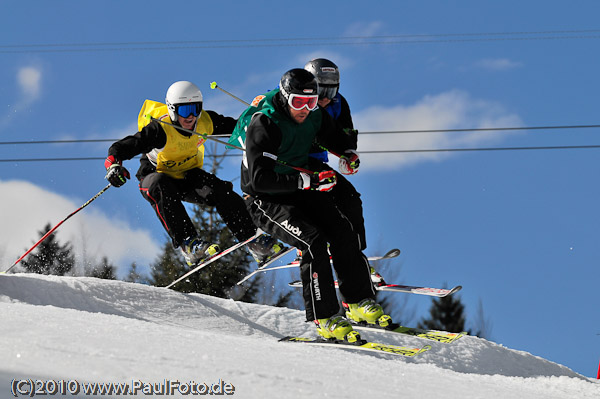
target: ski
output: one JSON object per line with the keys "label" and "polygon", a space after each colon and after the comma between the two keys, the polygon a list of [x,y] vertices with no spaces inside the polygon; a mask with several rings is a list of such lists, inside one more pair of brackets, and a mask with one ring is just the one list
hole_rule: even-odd
{"label": "ski", "polygon": [[400,249],[395,248],[388,251],[388,252],[383,255],[379,256],[370,256],[366,258],[370,261],[377,261],[389,259],[397,257],[400,255],[401,251]]}
{"label": "ski", "polygon": [[[430,296],[439,297],[445,297],[453,294],[461,290],[463,286],[456,286],[450,289],[436,288],[417,286],[390,284],[381,284],[383,285],[374,284],[374,288],[379,291],[386,291],[410,293]],[[301,288],[303,283],[299,280],[288,283],[288,285],[295,288]],[[338,282],[335,280],[335,287],[338,288]]]}
{"label": "ski", "polygon": [[360,340],[356,343],[349,343],[345,341],[333,340],[327,340],[320,338],[313,338],[288,336],[278,340],[281,342],[293,342],[314,345],[339,347],[345,349],[360,350],[398,355],[408,357],[414,357],[432,348],[430,345],[415,348],[411,347],[403,347]]}
{"label": "ski", "polygon": [[286,267],[276,267],[268,268],[268,266],[289,253],[293,250],[295,250],[295,247],[287,247],[281,251],[275,256],[265,262],[259,264],[258,268],[250,273],[241,280],[237,282],[237,285],[240,285],[258,273],[269,270],[273,270]]}
{"label": "ski", "polygon": [[389,329],[374,325],[369,325],[365,323],[356,323],[349,319],[354,329],[358,331],[377,331],[395,334],[394,333],[404,334],[420,338],[436,341],[442,343],[452,343],[464,336],[469,334],[467,332],[454,333],[445,331],[423,329],[401,326],[394,323]]}
{"label": "ski", "polygon": [[[261,272],[273,271],[288,268],[299,267],[300,262],[299,258],[285,265],[278,266],[274,267],[267,267],[271,264],[276,260],[289,253],[294,247],[288,249],[283,253],[275,258],[268,261],[245,277],[236,284],[239,285],[248,280],[248,279]],[[392,249],[385,254],[380,256],[371,256],[367,258],[370,261],[378,261],[393,258],[399,256],[401,251],[398,249]]]}
{"label": "ski", "polygon": [[198,271],[224,256],[245,245],[258,237],[264,233],[262,230],[258,229],[254,236],[251,237],[244,241],[239,242],[236,244],[196,264],[196,267],[174,281],[169,284],[164,288],[169,288],[186,278],[192,274]]}
{"label": "ski", "polygon": [[[368,261],[372,261],[376,262],[377,261],[389,259],[394,258],[400,255],[401,252],[400,249],[392,249],[383,255],[377,256],[371,256],[367,257]],[[286,265],[281,266],[281,268],[291,267],[295,267],[299,266],[301,260],[297,259],[293,261]]]}
{"label": "ski", "polygon": [[463,286],[456,286],[450,289],[438,288],[425,287],[419,286],[414,286],[391,284],[386,284],[382,285],[375,286],[376,290],[383,291],[401,292],[432,296],[437,297],[445,297],[453,294],[461,290]]}

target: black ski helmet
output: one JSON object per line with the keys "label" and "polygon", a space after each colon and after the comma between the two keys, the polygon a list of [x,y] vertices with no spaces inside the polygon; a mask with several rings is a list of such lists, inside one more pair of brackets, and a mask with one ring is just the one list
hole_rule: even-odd
{"label": "black ski helmet", "polygon": [[283,75],[280,81],[280,91],[286,102],[289,98],[290,94],[313,95],[318,95],[318,82],[315,76],[310,72],[304,69],[296,68],[288,71]]}
{"label": "black ski helmet", "polygon": [[318,58],[310,61],[306,64],[304,68],[311,73],[317,78],[319,85],[326,85],[335,86],[339,87],[340,77],[338,68],[336,64],[329,60],[322,58]]}

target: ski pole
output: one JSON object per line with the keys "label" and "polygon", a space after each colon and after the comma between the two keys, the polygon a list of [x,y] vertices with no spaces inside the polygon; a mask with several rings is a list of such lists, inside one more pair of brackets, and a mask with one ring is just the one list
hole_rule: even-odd
{"label": "ski pole", "polygon": [[244,241],[241,241],[226,249],[208,258],[196,265],[196,267],[177,279],[172,282],[164,288],[169,288],[173,286],[177,283],[181,281],[192,274],[214,262],[220,258],[247,244],[258,237],[264,233],[259,227],[253,237],[251,237]]}
{"label": "ski pole", "polygon": [[315,174],[318,172],[314,172],[304,168],[291,165],[284,161],[279,160],[277,156],[271,153],[265,152],[263,152],[263,156],[267,157],[284,166],[286,166],[296,170],[302,172],[309,174]]}
{"label": "ski pole", "polygon": [[18,259],[6,270],[2,273],[6,273],[8,272],[33,250],[43,241],[59,227],[64,222],[84,208],[101,195],[112,186],[109,184],[105,187],[93,197],[65,218],[50,230],[32,247],[26,252]]}
{"label": "ski pole", "polygon": [[244,148],[229,143],[207,134],[196,132],[168,122],[155,118],[148,114],[144,117],[151,121],[156,121],[163,124],[171,126],[179,130],[181,130],[201,137],[207,139],[227,145],[231,147],[239,149],[244,151]]}
{"label": "ski pole", "polygon": [[[243,100],[229,92],[223,89],[219,86],[218,87],[217,82],[212,82],[210,86],[212,90],[213,89],[217,88],[218,89],[235,99],[248,106],[251,104]],[[331,151],[321,145],[318,146],[322,149],[322,150],[327,151],[336,156],[339,158],[348,158],[347,156]]]}
{"label": "ski pole", "polygon": [[[153,117],[150,115],[144,115],[149,120],[153,120],[164,124],[169,125],[183,131],[191,133],[202,137],[208,139],[227,145],[245,152],[246,150],[245,148],[223,141],[206,134],[196,132],[164,121]],[[263,155],[268,157],[274,160],[280,164],[302,172],[310,174],[314,174],[315,172],[299,167],[294,166],[287,163],[278,159],[275,155],[268,153],[264,152]]]}
{"label": "ski pole", "polygon": [[210,85],[211,89],[215,89],[216,88],[223,92],[224,93],[239,101],[247,106],[250,106],[250,104],[229,92],[221,88],[221,87],[217,85],[217,82],[212,82]]}

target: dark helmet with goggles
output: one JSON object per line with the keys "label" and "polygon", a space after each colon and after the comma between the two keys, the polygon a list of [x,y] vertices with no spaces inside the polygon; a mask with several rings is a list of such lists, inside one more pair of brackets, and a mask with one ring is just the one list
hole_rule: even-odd
{"label": "dark helmet with goggles", "polygon": [[327,59],[321,58],[317,58],[310,61],[303,68],[310,72],[317,78],[319,86],[319,98],[326,98],[333,99],[336,95],[339,89],[339,84],[340,80],[339,69],[335,63]]}
{"label": "dark helmet with goggles", "polygon": [[298,110],[305,108],[312,111],[318,107],[318,92],[319,86],[316,77],[310,72],[304,69],[297,68],[287,71],[282,77],[280,83],[280,91],[287,104],[293,109]]}

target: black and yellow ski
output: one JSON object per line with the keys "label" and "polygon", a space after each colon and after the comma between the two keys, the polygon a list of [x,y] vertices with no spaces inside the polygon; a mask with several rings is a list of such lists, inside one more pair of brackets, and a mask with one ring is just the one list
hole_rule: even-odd
{"label": "black and yellow ski", "polygon": [[391,326],[391,328],[387,329],[377,326],[364,323],[357,323],[350,321],[354,329],[358,331],[375,331],[393,333],[398,333],[435,341],[442,343],[451,343],[468,334],[467,332],[454,333],[446,331],[430,330],[401,326],[396,324]]}
{"label": "black and yellow ski", "polygon": [[328,340],[321,338],[313,338],[288,336],[278,340],[281,342],[294,342],[314,345],[329,346],[336,346],[344,349],[359,350],[391,354],[409,357],[413,357],[418,355],[431,349],[430,345],[415,348],[413,347],[403,347],[366,341],[361,339],[355,343],[351,343],[344,341],[336,340],[332,339]]}

